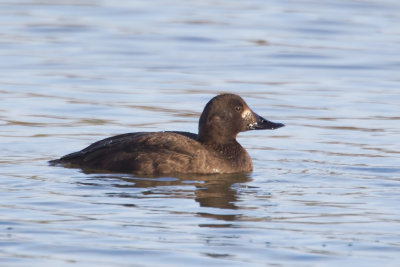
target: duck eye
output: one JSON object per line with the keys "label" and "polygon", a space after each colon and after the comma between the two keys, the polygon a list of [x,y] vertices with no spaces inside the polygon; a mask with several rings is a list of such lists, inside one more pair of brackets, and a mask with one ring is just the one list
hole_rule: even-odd
{"label": "duck eye", "polygon": [[235,109],[237,111],[241,111],[242,109],[242,107],[240,106],[236,106]]}

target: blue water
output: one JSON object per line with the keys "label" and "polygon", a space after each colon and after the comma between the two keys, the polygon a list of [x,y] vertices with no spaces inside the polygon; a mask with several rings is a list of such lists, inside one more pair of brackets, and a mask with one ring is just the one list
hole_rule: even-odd
{"label": "blue water", "polygon": [[[0,266],[203,266],[207,265],[244,266],[400,266],[400,117],[399,113],[400,99],[400,4],[396,1],[160,1],[77,1],[5,0],[0,5]],[[182,130],[196,132],[199,115],[209,99],[222,91],[240,94],[254,111],[271,120],[285,123],[286,127],[273,131],[246,132],[239,135],[239,141],[253,158],[254,172],[247,175],[161,177],[154,178],[112,174],[86,174],[80,170],[48,166],[47,161],[80,149],[99,139],[126,132],[143,131]]]}

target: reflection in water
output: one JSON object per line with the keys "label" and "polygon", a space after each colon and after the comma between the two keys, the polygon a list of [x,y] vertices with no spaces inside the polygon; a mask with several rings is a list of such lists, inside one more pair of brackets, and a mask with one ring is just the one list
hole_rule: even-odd
{"label": "reflection in water", "polygon": [[[238,209],[236,204],[238,201],[237,190],[232,186],[235,184],[240,184],[252,181],[249,174],[238,173],[240,174],[199,175],[180,175],[176,177],[138,177],[123,175],[96,175],[91,177],[97,180],[103,180],[107,178],[115,179],[119,182],[113,184],[114,187],[123,188],[141,188],[147,190],[141,191],[141,196],[152,197],[156,195],[168,198],[187,198],[194,195],[196,200],[200,205],[200,207],[208,207],[212,208],[234,210]],[[233,214],[213,214],[202,212],[197,215],[209,218],[213,218],[221,220],[232,221],[236,219],[237,215]],[[137,198],[138,194],[132,195],[124,193],[119,193],[118,197],[128,197]],[[82,183],[80,184],[93,185],[97,183]],[[189,190],[193,185],[195,186],[194,190]],[[168,187],[167,190],[162,190],[164,187]],[[115,196],[114,193],[109,195]]]}

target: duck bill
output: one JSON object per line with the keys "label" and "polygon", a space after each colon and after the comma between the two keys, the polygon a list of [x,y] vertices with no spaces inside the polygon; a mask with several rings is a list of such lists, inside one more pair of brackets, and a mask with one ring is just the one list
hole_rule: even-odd
{"label": "duck bill", "polygon": [[259,130],[268,129],[272,130],[280,128],[286,126],[282,123],[279,123],[270,121],[262,117],[255,113],[253,113],[255,118],[255,122],[251,123],[247,126],[248,130]]}

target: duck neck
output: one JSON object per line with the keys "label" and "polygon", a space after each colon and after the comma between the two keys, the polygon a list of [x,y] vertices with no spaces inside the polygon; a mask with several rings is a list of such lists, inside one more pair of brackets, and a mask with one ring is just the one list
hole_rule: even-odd
{"label": "duck neck", "polygon": [[228,137],[227,137],[223,135],[213,135],[205,134],[200,133],[197,140],[205,145],[214,146],[234,146],[239,144],[234,136]]}
{"label": "duck neck", "polygon": [[200,139],[199,141],[203,143],[206,147],[223,155],[227,158],[233,158],[237,155],[240,155],[241,150],[243,150],[242,146],[235,140],[237,139],[232,139],[228,141],[230,142],[202,142]]}
{"label": "duck neck", "polygon": [[238,144],[236,140],[236,135],[238,134],[233,134],[226,130],[225,128],[209,126],[210,127],[200,127],[199,129],[198,140],[202,143],[206,145],[208,144],[229,145]]}

